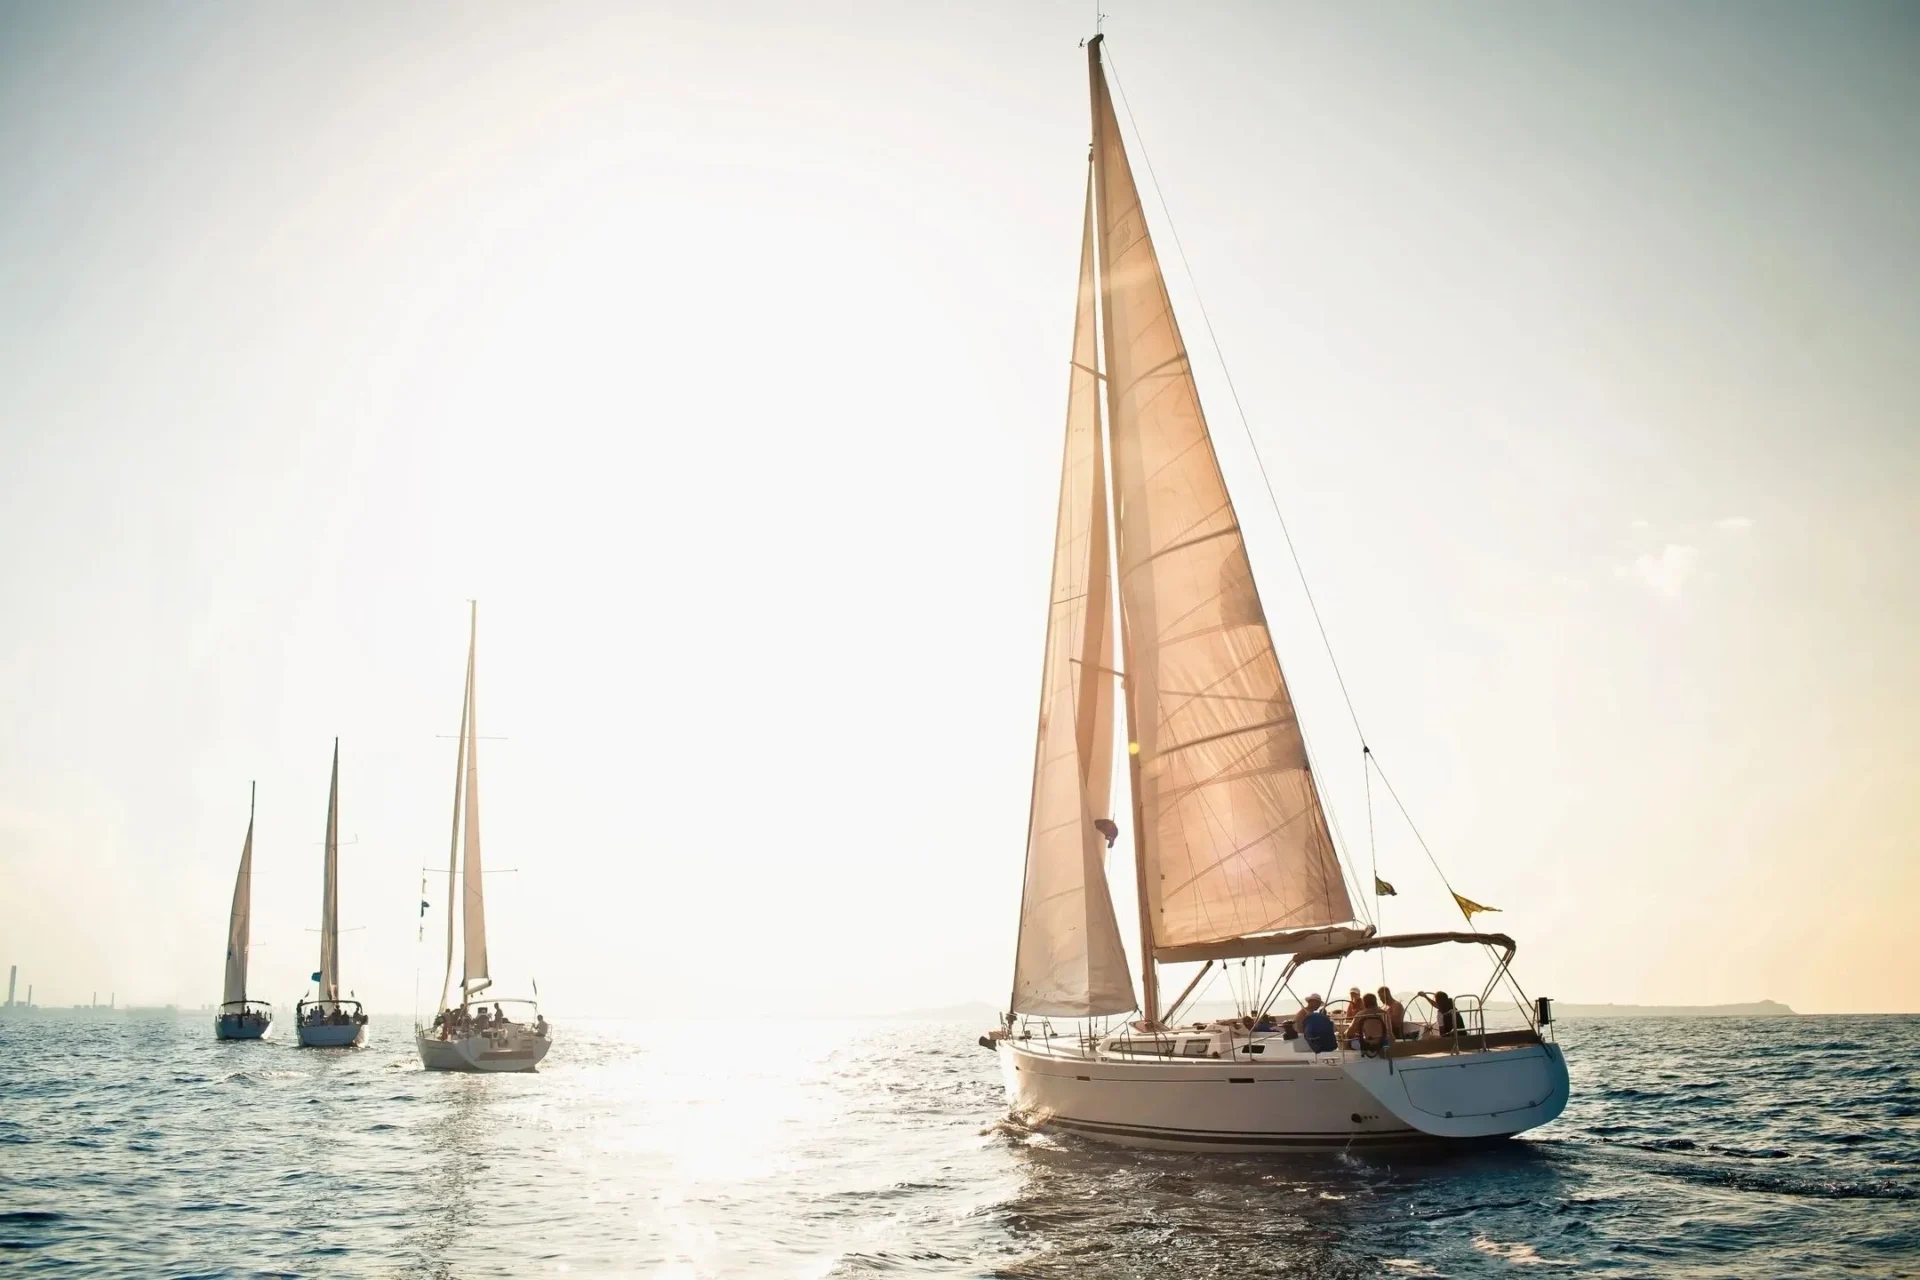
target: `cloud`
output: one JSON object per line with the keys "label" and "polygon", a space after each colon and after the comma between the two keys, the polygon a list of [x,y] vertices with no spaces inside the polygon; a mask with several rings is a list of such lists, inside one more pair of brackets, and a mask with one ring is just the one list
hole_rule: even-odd
{"label": "cloud", "polygon": [[1721,532],[1738,534],[1747,532],[1753,527],[1754,521],[1750,518],[1743,516],[1730,516],[1715,521],[1714,527]]}
{"label": "cloud", "polygon": [[1617,576],[1636,578],[1657,594],[1667,598],[1675,598],[1680,594],[1698,567],[1700,553],[1698,548],[1690,545],[1669,543],[1659,552],[1643,553],[1629,565],[1616,567]]}

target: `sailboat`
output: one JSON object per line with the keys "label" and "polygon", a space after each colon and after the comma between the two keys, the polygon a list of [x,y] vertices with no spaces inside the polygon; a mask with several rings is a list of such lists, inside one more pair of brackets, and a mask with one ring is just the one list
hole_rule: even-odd
{"label": "sailboat", "polygon": [[254,820],[254,788],[250,785],[249,822],[236,879],[230,914],[224,976],[223,1001],[215,1017],[216,1038],[222,1040],[253,1040],[263,1038],[271,1028],[273,1017],[272,1004],[247,998],[247,986],[250,944],[251,892],[251,872]]}
{"label": "sailboat", "polygon": [[[1568,1069],[1551,1035],[1551,1002],[1521,1007],[1523,1028],[1488,1031],[1482,1005],[1509,972],[1514,941],[1470,926],[1461,931],[1383,935],[1356,913],[1151,238],[1118,127],[1097,34],[1088,44],[1093,133],[1022,903],[1009,1012],[980,1042],[997,1053],[1012,1113],[1028,1122],[1128,1145],[1170,1149],[1251,1151],[1474,1140],[1518,1133],[1554,1119],[1568,1101]],[[1277,1023],[1270,1014],[1303,966],[1371,951],[1448,944],[1484,947],[1494,973],[1481,994],[1447,1002],[1427,1034],[1336,1034],[1331,1020]],[[1105,852],[1120,833],[1109,813],[1117,684],[1123,706],[1140,947],[1137,997],[1105,872]],[[1284,956],[1280,978],[1243,1017],[1178,1024],[1179,1009],[1215,963]],[[1198,962],[1205,966],[1171,1007],[1161,1003],[1159,966]],[[1114,666],[1113,612],[1117,601],[1121,660]]]}
{"label": "sailboat", "polygon": [[368,1020],[360,1001],[339,998],[338,867],[339,743],[336,737],[334,745],[326,828],[323,880],[323,898],[320,937],[320,966],[311,979],[317,987],[315,996],[296,1005],[299,1042],[302,1047],[358,1047],[365,1043]]}
{"label": "sailboat", "polygon": [[[479,997],[491,987],[486,934],[479,800],[475,666],[477,639],[477,605],[470,605],[470,640],[457,757],[448,874],[446,965],[437,1014],[429,1025],[416,1025],[416,1043],[427,1070],[506,1072],[534,1070],[551,1047],[552,1033],[535,1000]],[[458,896],[458,926],[465,939],[457,1003],[453,1001],[454,943]]]}

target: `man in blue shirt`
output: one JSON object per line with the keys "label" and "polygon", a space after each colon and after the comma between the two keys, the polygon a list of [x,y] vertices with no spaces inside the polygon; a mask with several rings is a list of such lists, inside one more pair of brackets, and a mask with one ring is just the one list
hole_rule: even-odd
{"label": "man in blue shirt", "polygon": [[1332,1052],[1336,1049],[1337,1041],[1336,1031],[1332,1019],[1324,1010],[1322,998],[1316,993],[1308,997],[1305,1006],[1297,1016],[1296,1025],[1311,1051],[1318,1053]]}

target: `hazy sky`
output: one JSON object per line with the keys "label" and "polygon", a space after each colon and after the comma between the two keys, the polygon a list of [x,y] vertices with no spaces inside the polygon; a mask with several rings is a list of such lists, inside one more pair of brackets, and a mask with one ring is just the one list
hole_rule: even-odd
{"label": "hazy sky", "polygon": [[[479,713],[487,857],[494,973],[564,1013],[876,1009],[1005,998],[1017,912],[1087,146],[1085,5],[875,3],[790,5],[0,5],[0,952],[43,1001],[215,1001],[249,780],[258,778],[254,986],[288,1006],[315,965],[329,749],[342,738],[343,983],[385,1010],[438,990],[437,933],[415,946],[420,867],[445,863],[468,597],[480,599]],[[1920,16],[1901,4],[1110,4],[1110,48],[1375,748],[1460,890],[1503,909],[1528,987],[1570,999],[1693,1002],[1778,998],[1806,1010],[1920,1009],[1920,750]],[[1219,446],[1338,826],[1367,863],[1358,753],[1160,211],[1148,198]],[[1456,921],[1405,828],[1380,817],[1377,855],[1393,929]],[[1389,976],[1419,986],[1448,966],[1400,956]]]}

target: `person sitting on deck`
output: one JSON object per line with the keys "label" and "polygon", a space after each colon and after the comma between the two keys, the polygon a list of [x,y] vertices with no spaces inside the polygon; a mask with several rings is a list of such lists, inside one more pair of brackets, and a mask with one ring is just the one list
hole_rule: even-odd
{"label": "person sitting on deck", "polygon": [[537,1015],[534,1031],[536,1035],[543,1039],[547,1037],[548,1031],[548,1025],[543,1014]]}
{"label": "person sitting on deck", "polygon": [[1358,1009],[1350,1016],[1345,1031],[1346,1036],[1355,1046],[1367,1051],[1378,1052],[1391,1040],[1392,1034],[1386,1014],[1380,1009],[1377,997],[1370,993],[1364,996]]}
{"label": "person sitting on deck", "polygon": [[1377,993],[1380,1005],[1388,1021],[1392,1035],[1396,1040],[1407,1038],[1407,1032],[1404,1005],[1394,997],[1389,987],[1383,985]]}
{"label": "person sitting on deck", "polygon": [[1332,1019],[1325,1011],[1321,997],[1316,994],[1310,996],[1297,1022],[1310,1050],[1317,1053],[1333,1052],[1337,1047],[1337,1037]]}

